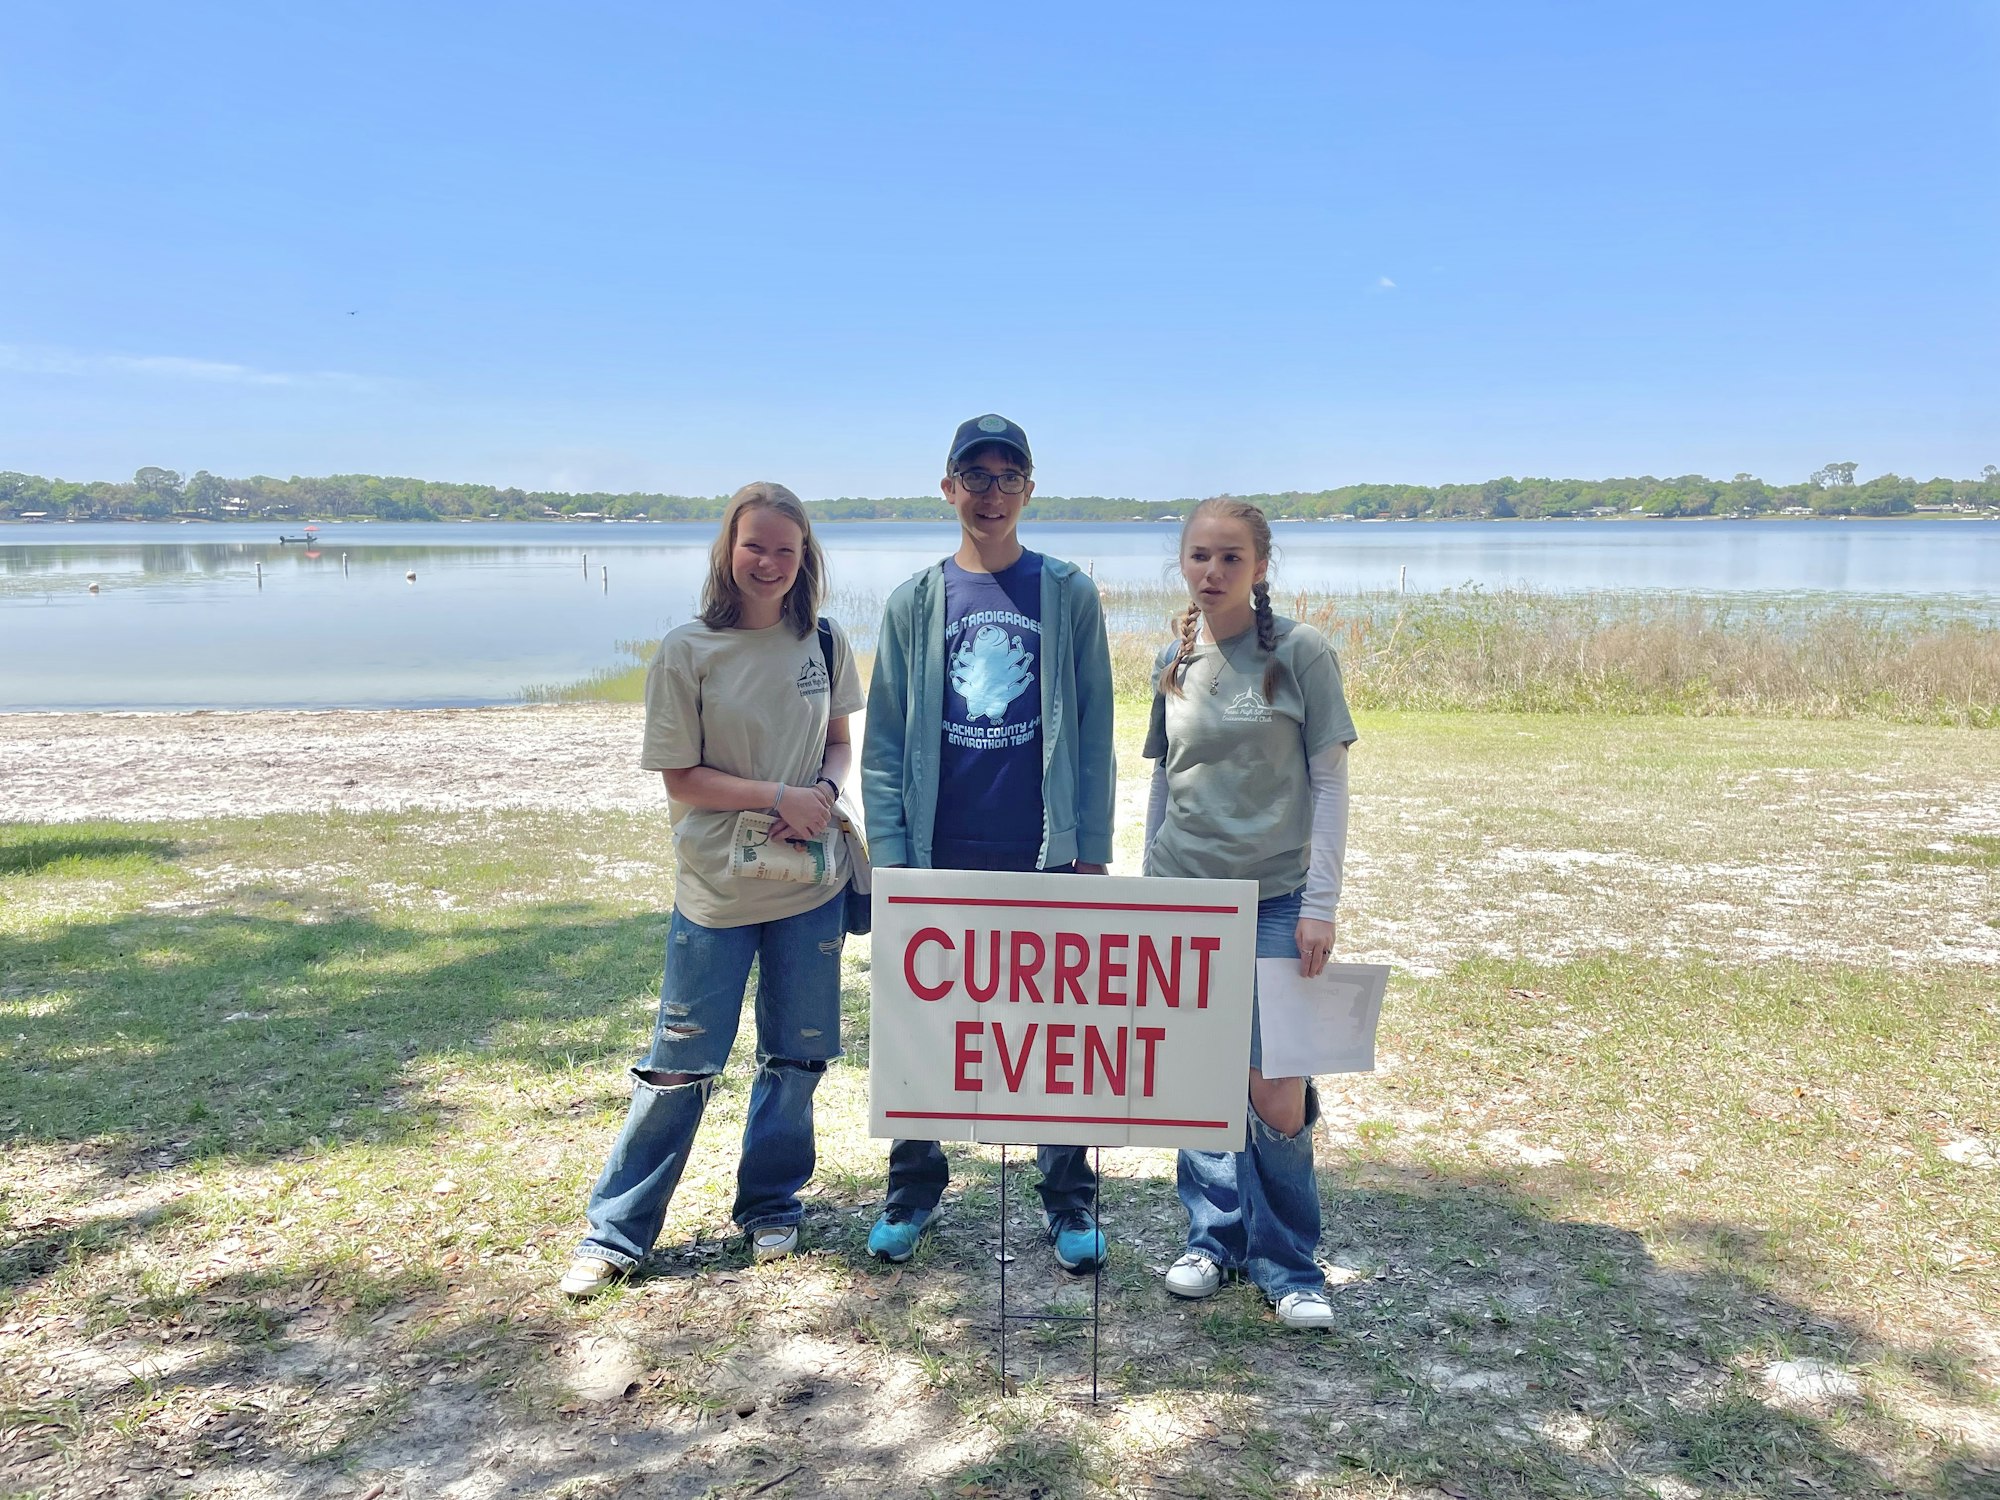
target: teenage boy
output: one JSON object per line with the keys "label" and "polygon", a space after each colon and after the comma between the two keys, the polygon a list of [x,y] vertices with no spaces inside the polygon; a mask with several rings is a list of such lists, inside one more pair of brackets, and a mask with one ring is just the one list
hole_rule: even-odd
{"label": "teenage boy", "polygon": [[[1032,455],[1021,427],[990,413],[964,422],[952,438],[941,488],[962,529],[958,551],[903,583],[886,604],[869,696],[862,765],[865,817],[872,860],[888,866],[1103,874],[1110,859],[1115,767],[1111,665],[1099,599],[1091,578],[1072,563],[1023,549],[1017,524],[1034,491]],[[949,1175],[946,1156],[936,1141],[896,1140],[890,1150],[887,1201],[868,1238],[869,1253],[892,1262],[908,1261],[935,1213]],[[1037,1152],[1046,1225],[1058,1264],[1073,1272],[1093,1271],[1107,1254],[1094,1214],[1097,1180],[1082,1146],[1042,1146]]]}

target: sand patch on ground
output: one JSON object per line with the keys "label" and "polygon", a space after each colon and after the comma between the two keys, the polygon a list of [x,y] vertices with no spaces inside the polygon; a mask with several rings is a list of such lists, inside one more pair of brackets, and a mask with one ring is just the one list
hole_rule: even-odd
{"label": "sand patch on ground", "polygon": [[414,808],[453,810],[564,808],[576,810],[658,810],[663,800],[659,779],[638,769],[641,712],[633,705],[592,705],[443,710],[0,715],[0,758],[8,767],[0,815],[9,821],[158,820],[328,811],[373,812]]}

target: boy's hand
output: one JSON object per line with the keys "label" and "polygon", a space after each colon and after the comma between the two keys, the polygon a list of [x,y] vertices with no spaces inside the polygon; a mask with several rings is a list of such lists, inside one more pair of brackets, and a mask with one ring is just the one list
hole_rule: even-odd
{"label": "boy's hand", "polygon": [[1076,861],[1074,867],[1075,873],[1093,875],[1104,875],[1108,873],[1108,865],[1098,863]]}
{"label": "boy's hand", "polygon": [[1300,954],[1300,972],[1303,977],[1317,977],[1324,969],[1329,960],[1335,933],[1334,922],[1301,917],[1295,929],[1295,941]]}

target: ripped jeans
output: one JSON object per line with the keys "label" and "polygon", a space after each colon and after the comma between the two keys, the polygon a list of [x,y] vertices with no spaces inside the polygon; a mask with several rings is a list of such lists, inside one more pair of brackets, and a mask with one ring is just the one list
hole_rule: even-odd
{"label": "ripped jeans", "polygon": [[[1314,1128],[1319,1117],[1319,1102],[1311,1081],[1307,1079],[1305,1124],[1295,1135],[1286,1136],[1267,1124],[1246,1099],[1247,1131],[1245,1150],[1234,1153],[1181,1150],[1177,1156],[1177,1192],[1189,1218],[1187,1250],[1202,1253],[1225,1269],[1242,1271],[1274,1304],[1287,1292],[1324,1290],[1325,1276],[1316,1259],[1322,1215],[1314,1166]],[[1255,952],[1258,957],[1297,958],[1296,926],[1302,905],[1299,891],[1259,902]],[[1261,1068],[1261,1042],[1253,989],[1251,1066]]]}
{"label": "ripped jeans", "polygon": [[[828,1062],[838,1057],[843,900],[838,892],[818,907],[786,919],[721,929],[701,927],[675,910],[671,923],[658,1017],[649,1054],[633,1069],[634,1091],[628,1115],[587,1206],[590,1230],[578,1252],[632,1269],[650,1253],[684,1169],[705,1105],[735,1041],[752,960],[757,960],[756,1016],[758,1069],[750,1093],[732,1218],[746,1231],[799,1223],[803,1212],[797,1194],[815,1169],[813,1094]],[[669,1087],[650,1083],[641,1074],[691,1074],[698,1081]]]}

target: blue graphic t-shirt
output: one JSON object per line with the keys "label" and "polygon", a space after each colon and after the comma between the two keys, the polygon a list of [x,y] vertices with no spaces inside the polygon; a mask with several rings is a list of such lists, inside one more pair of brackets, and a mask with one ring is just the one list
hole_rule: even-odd
{"label": "blue graphic t-shirt", "polygon": [[994,575],[969,572],[948,558],[944,564],[946,674],[940,786],[933,841],[933,863],[938,868],[1033,869],[1043,837],[1040,613],[1042,556],[1026,550],[1016,563]]}

